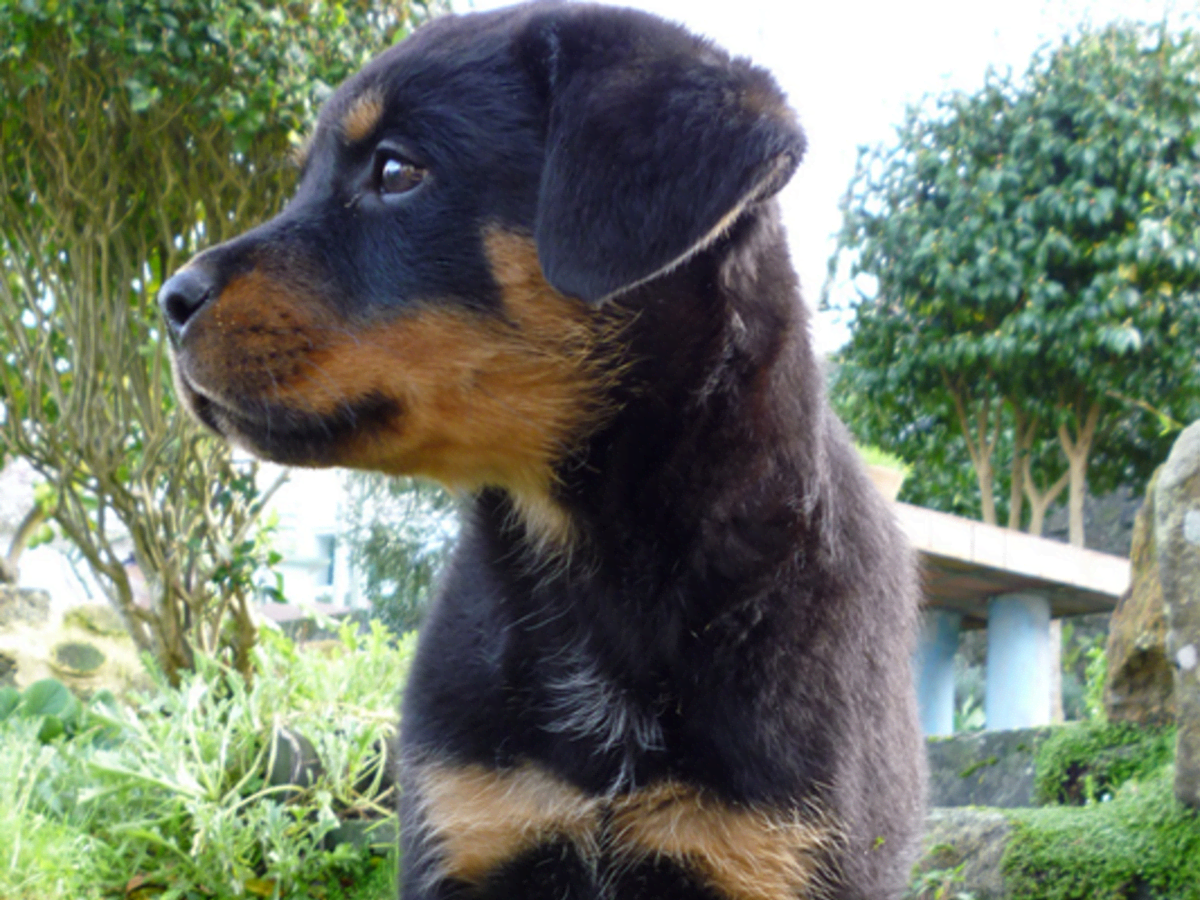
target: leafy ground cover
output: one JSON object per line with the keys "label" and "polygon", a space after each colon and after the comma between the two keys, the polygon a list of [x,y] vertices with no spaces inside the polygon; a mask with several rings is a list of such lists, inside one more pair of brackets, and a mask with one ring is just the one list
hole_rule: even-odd
{"label": "leafy ground cover", "polygon": [[[371,900],[393,894],[397,861],[394,851],[381,850],[391,841],[393,800],[387,792],[387,748],[396,724],[396,702],[412,650],[412,638],[398,640],[379,626],[365,636],[344,628],[338,640],[303,651],[282,635],[265,633],[256,652],[256,675],[250,684],[229,669],[207,658],[175,688],[160,674],[154,691],[121,703],[106,694],[70,710],[76,726],[51,735],[44,715],[26,715],[14,704],[0,722],[0,896],[8,900],[106,900],[222,900],[242,897]],[[277,769],[280,729],[306,737],[321,760],[321,770],[303,790],[273,782],[268,774]],[[338,841],[334,833],[347,818],[376,825],[382,846]]]}
{"label": "leafy ground cover", "polygon": [[1016,812],[1010,818],[1014,831],[1003,860],[1005,883],[1009,896],[1041,900],[1200,900],[1200,812],[1182,807],[1174,798],[1173,730],[1147,730],[1132,725],[1095,722],[1064,727],[1040,746],[1036,766],[1036,792],[1043,807]]}
{"label": "leafy ground cover", "polygon": [[964,810],[967,826],[944,843],[930,846],[915,870],[905,900],[1191,900],[1200,900],[1200,811],[1185,808],[1174,799],[1174,730],[1138,728],[1132,725],[1094,721],[1060,726],[1038,746],[1035,763],[1035,808],[991,809]]}

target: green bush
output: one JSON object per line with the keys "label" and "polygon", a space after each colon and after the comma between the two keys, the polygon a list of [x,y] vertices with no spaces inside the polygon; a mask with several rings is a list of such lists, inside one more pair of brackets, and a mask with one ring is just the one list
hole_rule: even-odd
{"label": "green bush", "polygon": [[[249,686],[239,673],[206,658],[174,688],[160,673],[154,693],[128,706],[105,707],[95,714],[94,727],[109,729],[105,741],[57,738],[45,745],[37,736],[42,723],[34,717],[12,714],[0,722],[0,896],[7,900],[75,900],[126,895],[136,887],[139,896],[178,900],[259,897],[277,899],[387,896],[369,887],[385,877],[369,849],[328,839],[343,815],[389,822],[394,803],[379,800],[382,760],[396,726],[395,700],[408,667],[413,640],[396,641],[382,627],[360,638],[347,626],[337,642],[303,651],[278,634],[266,633],[256,652],[256,675]],[[305,789],[269,784],[275,733],[282,727],[306,736],[320,754],[323,772]]]}
{"label": "green bush", "polygon": [[1069,725],[1055,730],[1039,747],[1036,761],[1035,800],[1039,805],[1052,804],[1080,805],[1104,799],[1127,780],[1147,778],[1172,760],[1174,740],[1172,731],[1148,731],[1126,723],[1109,724],[1090,722]]}
{"label": "green bush", "polygon": [[1111,800],[1082,807],[1051,807],[1012,813],[1013,833],[1003,860],[1006,896],[1027,900],[1200,900],[1200,815],[1177,804],[1172,794],[1173,769],[1166,765],[1146,781],[1130,780],[1116,790]]}
{"label": "green bush", "polygon": [[111,736],[111,730],[107,724],[107,719],[116,702],[114,695],[106,689],[96,692],[85,706],[65,685],[56,679],[46,678],[29,685],[23,693],[11,687],[0,688],[0,723],[11,717],[20,717],[35,723],[37,737],[44,745],[62,736],[72,737],[81,732],[91,732],[98,735]]}

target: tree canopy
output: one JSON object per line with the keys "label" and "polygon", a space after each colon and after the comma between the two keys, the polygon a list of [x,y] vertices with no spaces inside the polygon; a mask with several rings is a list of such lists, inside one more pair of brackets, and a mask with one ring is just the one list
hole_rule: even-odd
{"label": "tree canopy", "polygon": [[863,438],[912,459],[959,433],[976,472],[983,519],[997,519],[996,484],[1008,483],[1009,525],[1019,528],[1027,500],[1032,530],[1039,531],[1046,507],[1068,487],[1072,542],[1083,544],[1082,507],[1089,477],[1106,484],[1143,478],[1165,450],[1160,423],[1194,417],[1200,392],[1195,353],[1200,339],[1200,42],[1195,34],[1127,23],[1078,34],[1038,53],[1022,77],[991,71],[978,93],[952,93],[910,113],[893,145],[864,151],[845,200],[845,220],[833,266],[845,259],[860,291],[853,313],[852,337],[841,353],[836,386],[850,397],[841,407]]}
{"label": "tree canopy", "polygon": [[[176,405],[154,297],[164,277],[200,248],[238,233],[278,209],[295,184],[289,158],[330,88],[402,34],[437,1],[377,5],[366,0],[268,5],[246,0],[148,0],[135,4],[61,0],[41,4],[0,0],[0,453],[26,457],[53,489],[41,506],[83,555],[123,616],[139,647],[154,653],[168,675],[191,664],[191,650],[230,646],[239,666],[254,632],[245,611],[252,570],[262,555],[250,527],[262,502],[251,474],[234,465],[226,446],[201,432]],[[131,539],[133,556],[149,581],[150,597],[137,602],[117,535]],[[228,612],[243,627],[225,629]]]}

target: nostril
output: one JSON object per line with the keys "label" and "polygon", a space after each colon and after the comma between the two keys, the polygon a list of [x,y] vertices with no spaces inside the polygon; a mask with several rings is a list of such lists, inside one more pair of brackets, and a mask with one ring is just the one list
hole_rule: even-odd
{"label": "nostril", "polygon": [[214,292],[214,283],[212,278],[202,270],[197,268],[186,268],[171,277],[163,285],[158,296],[159,305],[173,335],[178,337],[192,316],[210,299]]}

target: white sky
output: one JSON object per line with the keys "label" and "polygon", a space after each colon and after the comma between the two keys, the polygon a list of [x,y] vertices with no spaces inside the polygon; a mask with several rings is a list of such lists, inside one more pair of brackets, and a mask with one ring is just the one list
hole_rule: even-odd
{"label": "white sky", "polygon": [[[858,145],[888,142],[908,106],[928,95],[980,87],[988,66],[1022,72],[1036,48],[1088,22],[1099,25],[1120,18],[1154,21],[1196,14],[1195,0],[909,0],[859,0],[855,2],[796,0],[626,0],[622,5],[638,7],[681,22],[732,51],[771,69],[799,114],[809,142],[805,162],[781,196],[793,257],[807,300],[815,307],[825,278],[826,266],[840,222],[837,204],[852,176]],[[844,340],[844,331],[828,316],[819,316],[814,324],[819,349],[832,349]],[[456,10],[487,9],[508,5],[507,0],[453,0]]]}

